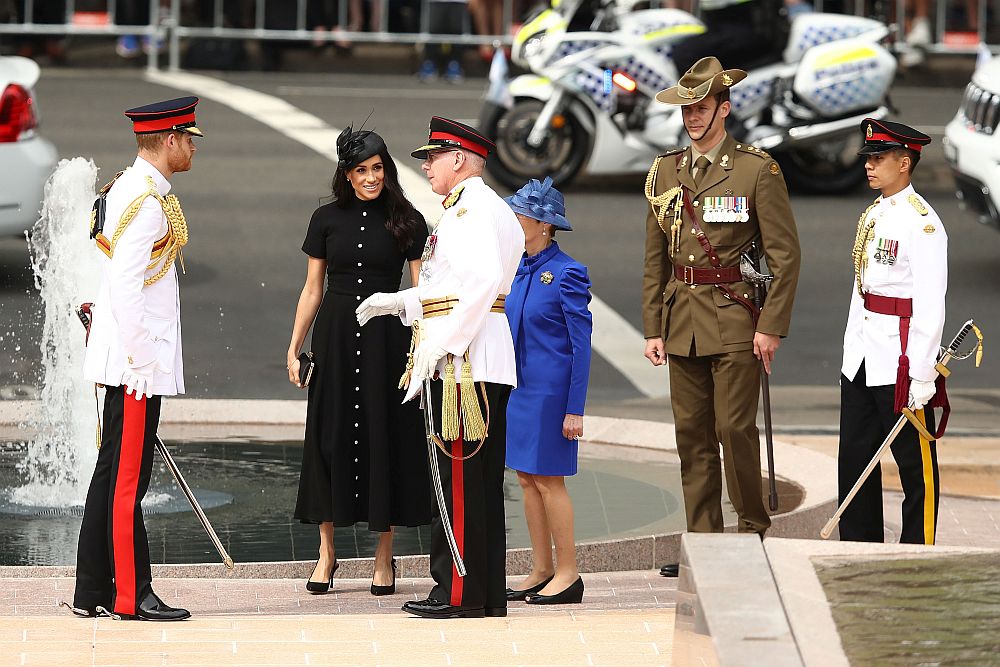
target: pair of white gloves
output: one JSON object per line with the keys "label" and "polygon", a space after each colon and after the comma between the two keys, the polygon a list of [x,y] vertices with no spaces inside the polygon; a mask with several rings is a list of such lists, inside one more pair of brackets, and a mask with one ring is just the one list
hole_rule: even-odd
{"label": "pair of white gloves", "polygon": [[[405,303],[399,293],[375,293],[363,301],[356,310],[357,320],[362,327],[374,317],[389,315],[397,316],[405,310]],[[413,366],[411,373],[412,381],[421,382],[426,378],[432,378],[440,359],[446,355],[447,351],[432,341],[426,340],[419,345],[414,353]]]}
{"label": "pair of white gloves", "polygon": [[934,395],[936,391],[936,385],[934,381],[924,381],[911,378],[909,393],[909,405],[915,410],[923,408]]}
{"label": "pair of white gloves", "polygon": [[132,395],[137,401],[142,400],[143,396],[150,399],[153,395],[152,386],[154,373],[158,372],[162,374],[172,374],[172,370],[166,367],[159,361],[155,360],[145,365],[134,368],[130,368],[123,374],[122,383],[126,389],[126,394]]}

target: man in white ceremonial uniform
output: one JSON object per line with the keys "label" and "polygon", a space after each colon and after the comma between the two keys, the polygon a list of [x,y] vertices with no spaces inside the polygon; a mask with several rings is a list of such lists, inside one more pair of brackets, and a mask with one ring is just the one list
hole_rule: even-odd
{"label": "man in white ceremonial uniform", "polygon": [[439,515],[432,526],[431,572],[436,584],[426,600],[407,602],[402,609],[419,616],[435,618],[506,616],[505,554],[506,550],[503,496],[507,401],[516,381],[513,342],[503,306],[524,249],[524,233],[509,207],[481,178],[486,157],[494,144],[468,125],[433,116],[427,144],[414,151],[435,193],[444,196],[444,213],[425,247],[420,281],[416,287],[392,294],[378,293],[365,300],[356,311],[361,325],[377,315],[398,315],[407,326],[419,322],[420,342],[414,354],[407,400],[417,394],[424,378],[442,379],[432,383],[431,397],[439,446],[437,460],[455,541],[468,573],[458,576]]}
{"label": "man in white ceremonial uniform", "polygon": [[[844,500],[906,406],[916,408],[916,415],[932,434],[934,430],[932,406],[943,399],[944,384],[936,385],[935,366],[944,324],[947,283],[947,235],[938,215],[911,187],[911,174],[929,137],[901,123],[864,119],[861,128],[865,142],[859,153],[867,156],[866,169],[870,187],[882,193],[859,219],[854,249],[855,281],[845,335],[841,383],[841,416],[838,464],[840,502]],[[922,437],[909,422],[891,445],[904,493],[901,543],[934,544],[938,509],[939,476],[935,442]],[[882,542],[884,534],[880,468],[876,468],[840,519],[841,540]]]}
{"label": "man in white ceremonial uniform", "polygon": [[84,378],[106,388],[98,459],[88,493],[79,542],[73,612],[88,617],[105,610],[123,618],[150,620],[180,620],[191,616],[187,610],[167,606],[152,590],[148,542],[140,505],[148,488],[162,397],[184,393],[178,278],[174,264],[187,240],[186,222],[176,197],[169,194],[172,174],[190,170],[195,149],[193,138],[203,136],[195,123],[196,97],[186,97],[130,109],[124,114],[132,120],[139,151],[134,163],[103,188],[94,209],[91,236],[104,254],[101,285],[93,308],[84,368]]}

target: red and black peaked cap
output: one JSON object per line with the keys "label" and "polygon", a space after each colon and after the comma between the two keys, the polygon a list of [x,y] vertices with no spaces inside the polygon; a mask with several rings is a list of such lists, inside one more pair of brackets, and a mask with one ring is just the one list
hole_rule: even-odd
{"label": "red and black peaked cap", "polygon": [[458,149],[468,150],[484,158],[495,149],[495,144],[475,129],[462,123],[434,115],[430,121],[428,143],[412,151],[411,156],[420,159],[426,159],[428,153],[441,150]]}
{"label": "red and black peaked cap", "polygon": [[901,123],[890,121],[867,118],[861,122],[861,128],[864,144],[857,154],[859,155],[878,154],[892,149],[905,148],[920,152],[923,147],[931,142],[931,138],[915,129]]}
{"label": "red and black peaked cap", "polygon": [[133,129],[136,134],[147,134],[172,130],[183,132],[200,137],[204,136],[201,130],[196,126],[195,115],[195,108],[199,101],[197,97],[189,96],[155,103],[126,110],[124,114],[133,122]]}

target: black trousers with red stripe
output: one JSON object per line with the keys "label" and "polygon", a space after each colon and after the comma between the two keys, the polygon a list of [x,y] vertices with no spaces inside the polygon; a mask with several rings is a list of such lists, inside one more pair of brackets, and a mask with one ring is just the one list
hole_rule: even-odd
{"label": "black trousers with red stripe", "polygon": [[[841,374],[840,440],[838,458],[839,503],[843,501],[900,416],[893,411],[895,385],[867,387],[865,368],[863,364],[852,382]],[[924,440],[913,426],[908,422],[889,448],[897,465],[904,495],[900,543],[934,544],[939,504],[939,474],[935,443]],[[839,526],[841,541],[883,542],[884,537],[882,486],[880,465],[876,467],[842,515]],[[916,415],[923,418],[930,433],[935,431],[933,411],[919,410]]]}
{"label": "black trousers with red stripe", "polygon": [[[506,409],[511,390],[510,386],[491,383],[484,383],[489,412],[489,427],[487,439],[478,453],[465,461],[453,460],[438,450],[436,454],[447,506],[453,529],[467,572],[466,577],[459,577],[453,563],[440,516],[435,516],[432,522],[430,568],[435,584],[428,598],[457,606],[502,608],[506,606],[505,584],[506,542],[503,485],[506,443]],[[453,455],[467,455],[474,451],[479,442],[456,441],[445,444]],[[436,425],[440,433],[441,381],[431,383]],[[483,415],[488,414],[478,382],[477,391]]]}
{"label": "black trousers with red stripe", "polygon": [[74,607],[90,609],[100,605],[120,614],[134,615],[138,604],[151,590],[151,570],[147,535],[141,511],[141,503],[150,483],[155,438],[161,406],[161,396],[137,400],[119,387],[106,387],[103,417],[102,444],[88,493],[78,546]]}

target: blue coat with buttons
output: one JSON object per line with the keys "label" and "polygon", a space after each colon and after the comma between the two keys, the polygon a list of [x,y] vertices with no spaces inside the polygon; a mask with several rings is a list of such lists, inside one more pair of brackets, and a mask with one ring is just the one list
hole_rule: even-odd
{"label": "blue coat with buttons", "polygon": [[591,356],[592,317],[589,308],[591,284],[585,267],[566,254],[554,242],[535,256],[522,258],[505,305],[514,344],[518,384],[510,397],[507,413],[507,443],[506,464],[512,469],[533,474],[561,476],[576,474],[577,469],[577,441],[563,438],[562,427],[565,414],[584,415]]}

